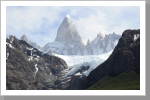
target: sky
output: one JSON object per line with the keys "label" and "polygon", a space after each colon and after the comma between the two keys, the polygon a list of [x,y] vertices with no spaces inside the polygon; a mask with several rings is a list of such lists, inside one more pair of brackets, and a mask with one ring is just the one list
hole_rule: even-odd
{"label": "sky", "polygon": [[138,6],[7,6],[6,11],[6,36],[13,35],[20,39],[20,37],[25,33],[29,41],[35,42],[42,47],[48,43],[54,41],[56,37],[57,33],[57,31],[59,27],[66,15],[70,17],[73,22],[77,27],[79,33],[82,38],[85,45],[88,39],[91,41],[100,33],[104,36],[107,34],[111,34],[114,32],[121,35],[125,29],[140,29],[140,7]]}

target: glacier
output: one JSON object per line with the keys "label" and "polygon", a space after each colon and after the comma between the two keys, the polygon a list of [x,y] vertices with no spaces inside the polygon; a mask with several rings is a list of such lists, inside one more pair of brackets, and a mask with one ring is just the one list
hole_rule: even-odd
{"label": "glacier", "polygon": [[[82,56],[76,55],[60,55],[56,54],[55,56],[62,58],[67,64],[68,65],[68,69],[64,70],[66,71],[66,74],[62,77],[67,77],[75,74],[76,75],[81,75],[88,76],[90,72],[94,69],[99,65],[105,61],[111,54],[113,50],[110,50],[112,51],[103,54],[97,55],[86,55]],[[81,74],[82,73],[75,73],[80,69],[82,69],[80,68],[84,66],[89,66],[89,69],[85,71]]]}

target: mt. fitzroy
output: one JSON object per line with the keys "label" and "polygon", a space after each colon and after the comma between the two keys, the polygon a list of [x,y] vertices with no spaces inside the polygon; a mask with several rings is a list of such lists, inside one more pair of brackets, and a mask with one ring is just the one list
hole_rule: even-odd
{"label": "mt. fitzroy", "polygon": [[44,46],[43,51],[49,53],[55,53],[65,55],[83,55],[83,51],[85,46],[82,41],[82,39],[77,30],[75,25],[73,23],[71,19],[67,17],[65,17],[57,32],[57,35],[54,42],[50,43],[48,43],[48,44]]}
{"label": "mt. fitzroy", "polygon": [[59,28],[58,27],[57,35],[54,42],[49,43],[44,46],[43,48],[43,52],[51,54],[54,53],[64,55],[95,55],[105,53],[110,51],[114,49],[114,48],[117,44],[118,41],[121,36],[114,33],[113,34],[105,35],[105,37],[102,37],[101,34],[98,34],[96,38],[92,41],[90,42],[88,39],[87,44],[88,45],[84,45],[83,41],[78,31],[76,26],[75,26],[70,18],[66,17],[65,17]]}

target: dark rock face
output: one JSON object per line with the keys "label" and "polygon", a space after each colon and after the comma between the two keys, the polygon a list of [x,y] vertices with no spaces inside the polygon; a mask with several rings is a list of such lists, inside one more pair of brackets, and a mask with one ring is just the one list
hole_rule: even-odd
{"label": "dark rock face", "polygon": [[105,62],[100,65],[90,73],[86,79],[84,80],[83,81],[81,85],[81,89],[85,89],[91,86],[101,79],[102,78],[107,75],[112,76],[112,77],[117,75],[126,70],[132,68],[138,73],[140,74],[140,30],[125,30],[122,35],[122,36],[119,41],[113,52],[110,56]]}
{"label": "dark rock face", "polygon": [[69,86],[69,90],[79,90],[81,88],[81,84],[83,81],[84,79],[85,81],[86,76],[74,75],[71,77],[70,85]]}
{"label": "dark rock face", "polygon": [[64,75],[68,73],[64,73],[60,75],[62,76],[55,81],[55,85],[57,86],[57,89],[64,90],[78,90],[80,87],[80,83],[81,85],[83,78],[84,80],[86,76],[83,75],[84,72],[88,70],[90,66],[82,66],[81,68],[77,70],[74,74],[70,75],[66,75],[68,76]]}
{"label": "dark rock face", "polygon": [[16,37],[12,36],[10,36],[10,37],[6,39],[6,80],[6,84],[7,90],[23,90],[32,89],[32,90],[36,89],[41,90],[54,89],[54,84],[61,72],[62,71],[67,68],[67,66],[65,62],[61,59],[57,57],[44,54],[35,48],[34,48],[31,46],[26,42],[22,40],[18,40]]}

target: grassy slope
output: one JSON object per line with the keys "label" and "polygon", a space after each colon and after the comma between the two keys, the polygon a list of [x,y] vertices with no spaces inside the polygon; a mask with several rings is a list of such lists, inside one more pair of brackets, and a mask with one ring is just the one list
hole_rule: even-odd
{"label": "grassy slope", "polygon": [[113,77],[107,76],[98,81],[98,82],[89,88],[87,89],[90,90],[139,90],[140,88],[140,75],[136,73],[136,72],[132,70],[127,70],[129,71],[125,71],[123,72],[117,76]]}

